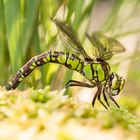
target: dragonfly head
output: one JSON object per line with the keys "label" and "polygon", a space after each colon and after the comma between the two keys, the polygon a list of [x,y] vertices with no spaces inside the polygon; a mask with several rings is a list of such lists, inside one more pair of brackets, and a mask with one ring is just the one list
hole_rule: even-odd
{"label": "dragonfly head", "polygon": [[121,77],[115,73],[111,73],[109,79],[108,83],[109,87],[109,89],[112,91],[110,91],[112,96],[114,96],[118,95],[121,90],[123,89],[125,82],[125,80]]}

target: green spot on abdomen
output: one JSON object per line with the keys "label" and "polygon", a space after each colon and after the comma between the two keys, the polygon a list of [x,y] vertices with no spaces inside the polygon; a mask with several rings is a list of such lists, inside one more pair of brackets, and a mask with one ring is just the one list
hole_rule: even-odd
{"label": "green spot on abdomen", "polygon": [[45,58],[49,61],[50,61],[50,52],[48,52]]}
{"label": "green spot on abdomen", "polygon": [[36,67],[36,63],[34,62],[32,62],[32,64],[35,68]]}
{"label": "green spot on abdomen", "polygon": [[37,64],[39,65],[40,63],[38,60]]}
{"label": "green spot on abdomen", "polygon": [[20,77],[18,80],[20,82],[24,79]]}
{"label": "green spot on abdomen", "polygon": [[31,70],[35,68],[35,67],[31,65],[29,68],[31,69]]}
{"label": "green spot on abdomen", "polygon": [[67,62],[68,65],[71,64],[71,69],[76,69],[77,66],[79,62],[79,60],[75,59],[74,60],[68,59]]}
{"label": "green spot on abdomen", "polygon": [[44,56],[43,61],[46,62],[47,62],[47,60]]}
{"label": "green spot on abdomen", "polygon": [[58,62],[64,64],[66,61],[66,54],[61,54],[63,55],[59,55],[57,59]]}

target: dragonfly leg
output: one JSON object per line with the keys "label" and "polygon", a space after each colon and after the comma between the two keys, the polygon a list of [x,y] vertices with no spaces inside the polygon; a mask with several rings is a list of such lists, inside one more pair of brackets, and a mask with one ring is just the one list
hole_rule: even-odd
{"label": "dragonfly leg", "polygon": [[74,80],[70,80],[70,82],[69,80],[65,87],[67,88],[71,86],[78,86],[92,88],[96,86],[94,84],[92,85],[82,82]]}
{"label": "dragonfly leg", "polygon": [[113,97],[109,94],[111,93],[108,93],[110,99],[116,104],[119,109],[120,107]]}
{"label": "dragonfly leg", "polygon": [[109,108],[109,106],[110,106],[108,102],[107,98],[105,94],[105,89],[103,89],[103,96],[105,101]]}
{"label": "dragonfly leg", "polygon": [[92,101],[92,104],[93,108],[96,100],[96,99],[99,95],[100,94],[101,94],[102,87],[101,84],[98,88],[96,93]]}
{"label": "dragonfly leg", "polygon": [[100,98],[101,96],[101,91],[99,95],[98,94],[98,99],[101,104],[107,109],[106,105],[102,102]]}

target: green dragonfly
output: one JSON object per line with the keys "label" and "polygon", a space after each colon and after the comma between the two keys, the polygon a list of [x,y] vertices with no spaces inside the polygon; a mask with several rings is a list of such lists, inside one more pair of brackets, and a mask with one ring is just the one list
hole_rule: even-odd
{"label": "green dragonfly", "polygon": [[[117,74],[113,72],[111,74],[109,65],[106,61],[112,58],[112,56],[118,53],[124,52],[126,50],[125,49],[122,44],[121,44],[116,40],[108,37],[99,32],[94,32],[90,35],[86,34],[87,37],[91,43],[93,47],[93,54],[94,58],[91,58],[86,52],[83,48],[79,40],[74,32],[71,27],[66,24],[67,23],[57,18],[52,21],[54,22],[58,29],[59,36],[61,40],[63,45],[69,49],[70,51],[65,52],[53,51],[46,52],[36,56],[30,59],[23,67],[19,69],[16,75],[12,77],[9,82],[5,84],[5,88],[8,90],[14,89],[18,87],[18,86],[24,78],[28,76],[36,67],[43,65],[47,63],[54,63],[61,64],[70,69],[78,72],[86,78],[90,83],[90,84],[84,82],[73,80],[68,81],[67,85],[66,83],[66,88],[70,87],[71,86],[78,86],[92,88],[97,87],[97,91],[92,101],[92,105],[93,107],[97,98],[101,104],[107,109],[109,106],[107,95],[115,104],[119,107],[118,103],[117,103],[113,97],[113,96],[118,95],[124,86],[125,82],[125,80]],[[101,100],[101,95],[103,95],[104,100],[106,104]],[[79,56],[82,55],[83,59]]]}

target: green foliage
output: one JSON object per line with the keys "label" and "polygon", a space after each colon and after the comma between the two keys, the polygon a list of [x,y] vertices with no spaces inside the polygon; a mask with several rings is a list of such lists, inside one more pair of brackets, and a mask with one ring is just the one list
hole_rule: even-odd
{"label": "green foliage", "polygon": [[31,95],[30,95],[32,100],[35,102],[39,102],[44,103],[48,101],[50,99],[47,95],[47,92],[50,90],[47,88],[45,88],[43,92],[42,90],[40,91],[33,91]]}

